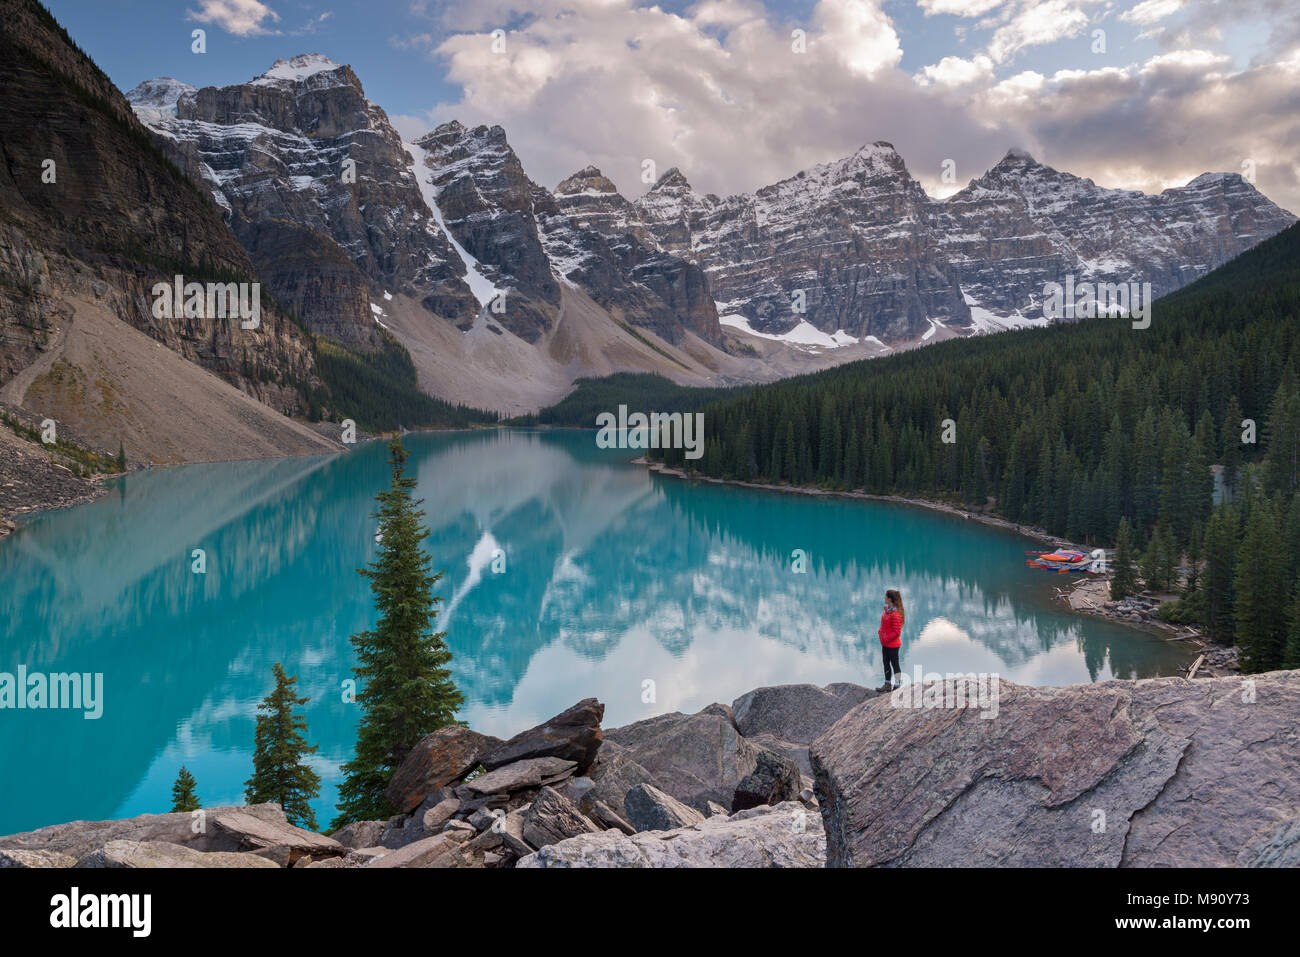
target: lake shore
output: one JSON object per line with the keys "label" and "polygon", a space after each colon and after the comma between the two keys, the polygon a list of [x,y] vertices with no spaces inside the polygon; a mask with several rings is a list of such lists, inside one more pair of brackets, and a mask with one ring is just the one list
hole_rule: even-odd
{"label": "lake shore", "polygon": [[[1072,613],[1101,618],[1149,632],[1160,632],[1163,640],[1183,642],[1203,652],[1189,670],[1189,676],[1213,677],[1240,673],[1234,652],[1207,639],[1199,628],[1189,625],[1175,626],[1159,620],[1154,613],[1159,604],[1177,597],[1173,595],[1150,595],[1148,599],[1155,602],[1149,613],[1131,611],[1132,606],[1109,600],[1109,575],[1086,575],[1055,589],[1055,600],[1065,605]],[[717,478],[693,474],[649,460],[643,456],[632,461],[655,473],[685,480],[787,493],[892,503],[937,511],[1024,536],[1049,546],[1089,552],[1090,548],[1049,533],[1041,528],[1019,524],[990,514],[934,500],[896,495],[881,495],[858,491],[845,491]]]}

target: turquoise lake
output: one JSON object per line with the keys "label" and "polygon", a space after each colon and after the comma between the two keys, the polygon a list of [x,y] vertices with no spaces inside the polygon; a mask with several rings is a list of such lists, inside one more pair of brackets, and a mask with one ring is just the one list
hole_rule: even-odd
{"label": "turquoise lake", "polygon": [[[903,670],[994,672],[1014,682],[1051,685],[1176,673],[1189,655],[1156,635],[1063,612],[1049,597],[1062,579],[1024,566],[1031,540],[960,518],[909,506],[735,488],[656,476],[629,461],[637,452],[596,449],[594,432],[521,430],[410,435],[406,440],[430,530],[427,546],[443,576],[436,589],[457,682],[468,700],[460,717],[477,730],[507,737],[590,695],[604,701],[610,728],[669,710],[692,711],[770,683],[881,683],[877,630],[884,589],[897,586],[906,600]],[[0,835],[74,819],[101,819],[169,810],[171,785],[182,762],[194,773],[205,805],[238,804],[250,773],[255,707],[270,688],[275,661],[297,676],[323,787],[316,814],[322,827],[331,819],[339,765],[350,757],[358,711],[340,692],[353,662],[348,636],[374,622],[368,585],[356,572],[374,553],[373,495],[388,483],[385,446],[374,442],[343,455],[156,469],[113,480],[109,495],[95,503],[36,516],[0,544],[0,671],[104,673],[103,716],[89,721],[78,711],[0,710]],[[190,570],[195,548],[206,551],[206,574]],[[796,549],[807,555],[805,573],[794,571]]]}

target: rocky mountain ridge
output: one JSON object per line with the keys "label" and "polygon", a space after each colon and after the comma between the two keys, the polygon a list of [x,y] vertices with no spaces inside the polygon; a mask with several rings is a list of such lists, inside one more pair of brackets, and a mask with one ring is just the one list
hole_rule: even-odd
{"label": "rocky mountain ridge", "polygon": [[[816,166],[756,192],[724,198],[695,192],[678,169],[668,170],[645,195],[612,216],[610,228],[647,230],[659,245],[702,265],[724,312],[767,334],[788,333],[804,321],[827,335],[875,336],[891,346],[932,338],[937,330],[967,335],[1047,322],[1042,311],[1045,282],[1150,282],[1154,298],[1183,286],[1296,221],[1237,174],[1208,173],[1157,195],[1098,187],[1095,183],[1038,163],[1023,150],[1013,149],[996,166],[948,199],[932,199],[914,180],[893,145],[879,140],[836,162]],[[801,291],[806,311],[796,312],[792,299]]]}
{"label": "rocky mountain ridge", "polygon": [[[546,189],[530,179],[500,126],[468,128],[453,120],[405,145],[350,68],[318,54],[302,54],[241,85],[196,90],[167,77],[142,83],[129,96],[138,115],[226,209],[231,226],[275,289],[317,331],[365,348],[378,324],[394,332],[414,355],[435,348],[412,330],[441,319],[472,339],[476,351],[518,380],[521,356],[552,353],[568,288],[590,299],[617,327],[689,353],[653,368],[685,381],[760,381],[802,369],[772,362],[773,350],[809,355],[808,368],[979,333],[1045,323],[1042,286],[1049,282],[1148,282],[1157,297],[1192,280],[1294,221],[1235,174],[1209,174],[1157,196],[1106,188],[1038,163],[1019,149],[946,201],[929,197],[891,144],[881,140],[746,195],[697,194],[679,169],[669,169],[645,195],[630,201],[593,165]],[[421,382],[440,395],[445,369],[427,368]],[[415,298],[426,315],[399,315],[402,297]],[[357,183],[341,182],[344,162],[356,163]]]}

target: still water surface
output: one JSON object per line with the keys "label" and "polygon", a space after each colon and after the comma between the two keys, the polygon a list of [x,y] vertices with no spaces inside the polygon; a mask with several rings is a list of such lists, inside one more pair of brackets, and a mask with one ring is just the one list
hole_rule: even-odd
{"label": "still water surface", "polygon": [[[1019,683],[1057,684],[1173,673],[1187,656],[1174,645],[1134,629],[1064,613],[1048,600],[1056,578],[1023,565],[1030,540],[955,517],[904,506],[690,483],[654,475],[628,461],[636,452],[598,450],[591,432],[522,430],[410,435],[408,473],[418,478],[443,605],[438,621],[454,654],[454,675],[468,702],[460,716],[476,729],[507,737],[588,696],[601,698],[609,727],[672,710],[692,711],[766,684],[881,681],[877,627],[884,589],[901,588],[908,611],[902,658],[905,670],[994,672]],[[373,495],[388,483],[385,446],[373,442],[345,455],[163,468],[115,479],[109,496],[95,503],[36,516],[0,544],[0,670],[103,672],[105,708],[98,721],[61,711],[0,711],[0,834],[76,819],[100,819],[169,810],[171,785],[182,762],[194,773],[205,805],[240,803],[251,760],[256,704],[270,689],[273,662],[297,675],[324,788],[316,812],[322,826],[332,818],[339,765],[350,757],[358,712],[339,692],[353,662],[348,636],[374,623],[368,586],[355,570],[374,556]],[[206,551],[206,575],[190,571],[194,548]],[[793,571],[795,549],[807,554],[806,573]],[[643,701],[645,681],[654,681],[654,702]]]}

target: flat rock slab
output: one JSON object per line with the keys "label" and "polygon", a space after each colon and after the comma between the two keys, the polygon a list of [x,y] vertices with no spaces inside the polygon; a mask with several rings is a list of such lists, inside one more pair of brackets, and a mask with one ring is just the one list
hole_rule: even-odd
{"label": "flat rock slab", "polygon": [[827,835],[829,866],[990,866],[1233,867],[1244,847],[1255,849],[1254,864],[1287,854],[1286,821],[1293,817],[1300,788],[1300,671],[1190,681],[1179,678],[1114,681],[1059,688],[1028,688],[1001,681],[995,717],[989,707],[941,707],[935,702],[957,702],[955,681],[939,682],[918,700],[908,688],[861,703],[812,744],[810,754]]}
{"label": "flat rock slab", "polygon": [[77,866],[83,868],[130,869],[165,868],[263,868],[278,869],[281,865],[255,853],[223,852],[200,852],[184,846],[155,841],[130,841],[116,840],[107,843],[78,862]]}
{"label": "flat rock slab", "polygon": [[209,823],[218,834],[224,834],[234,842],[239,850],[257,850],[282,847],[291,849],[290,860],[305,853],[316,857],[345,855],[348,848],[335,839],[300,828],[285,822],[267,821],[242,811],[232,811],[217,816]]}
{"label": "flat rock slab", "polygon": [[76,859],[70,855],[40,850],[15,849],[0,849],[0,869],[66,868],[75,867]]}
{"label": "flat rock slab", "polygon": [[424,737],[415,747],[392,776],[386,790],[386,795],[393,808],[400,813],[409,813],[419,806],[430,793],[461,778],[481,764],[486,756],[501,747],[503,741],[456,725],[439,729]]}
{"label": "flat rock slab", "polygon": [[286,816],[278,804],[267,804],[248,806],[229,806],[204,809],[201,817],[187,812],[142,815],[132,818],[104,821],[77,821],[49,826],[32,831],[0,837],[0,849],[40,850],[67,854],[78,859],[114,840],[157,841],[186,846],[202,851],[234,851],[248,849],[215,827],[215,822],[227,815],[237,813],[260,824],[289,827]]}
{"label": "flat rock slab", "polygon": [[686,828],[626,835],[614,830],[571,838],[548,846],[519,860],[516,867],[532,868],[616,867],[623,868],[812,868],[825,866],[825,838],[818,816],[795,802],[746,810],[728,817],[716,816]]}
{"label": "flat rock slab", "polygon": [[555,757],[544,757],[518,761],[486,773],[466,783],[465,787],[471,792],[481,795],[507,793],[522,789],[556,783],[572,775],[578,767],[576,762]]}
{"label": "flat rock slab", "polygon": [[542,724],[517,735],[496,749],[481,762],[487,771],[527,759],[555,757],[576,763],[578,774],[585,774],[594,760],[602,742],[601,722],[604,714],[604,705],[594,698],[587,698]]}
{"label": "flat rock slab", "polygon": [[467,860],[461,851],[461,843],[444,834],[438,834],[407,845],[397,850],[391,851],[373,859],[363,866],[370,868],[456,868],[469,866]]}

